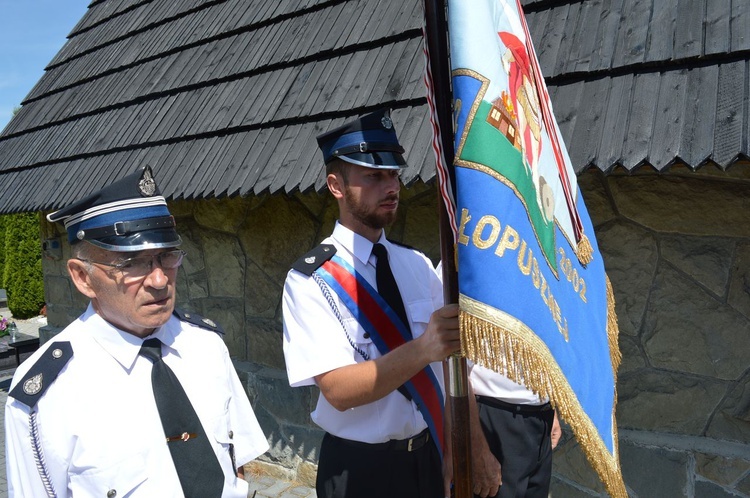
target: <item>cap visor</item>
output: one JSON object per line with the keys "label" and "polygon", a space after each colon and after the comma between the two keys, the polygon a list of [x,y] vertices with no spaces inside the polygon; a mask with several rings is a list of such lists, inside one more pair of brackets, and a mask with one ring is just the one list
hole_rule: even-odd
{"label": "cap visor", "polygon": [[126,235],[114,235],[97,239],[87,239],[87,241],[106,250],[122,252],[132,252],[152,249],[171,248],[179,246],[182,242],[180,237],[173,228],[162,228],[142,231]]}

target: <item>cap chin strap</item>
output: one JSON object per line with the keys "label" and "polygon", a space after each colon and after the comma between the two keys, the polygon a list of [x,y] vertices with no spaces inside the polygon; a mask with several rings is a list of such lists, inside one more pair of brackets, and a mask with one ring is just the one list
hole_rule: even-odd
{"label": "cap chin strap", "polygon": [[173,216],[168,216],[156,217],[130,221],[120,221],[108,226],[83,230],[79,230],[76,234],[77,240],[84,240],[99,239],[114,236],[123,236],[147,230],[176,227],[175,221]]}
{"label": "cap chin strap", "polygon": [[375,152],[396,152],[402,154],[406,151],[398,144],[383,142],[361,142],[356,144],[337,148],[332,151],[333,155],[338,156],[345,155],[354,152],[364,153]]}

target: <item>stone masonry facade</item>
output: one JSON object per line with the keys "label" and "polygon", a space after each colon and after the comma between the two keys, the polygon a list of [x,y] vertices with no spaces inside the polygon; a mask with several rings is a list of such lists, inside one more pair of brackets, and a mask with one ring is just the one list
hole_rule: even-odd
{"label": "stone masonry facade", "polygon": [[[750,496],[750,204],[750,166],[739,164],[725,173],[704,168],[697,174],[675,167],[669,176],[645,173],[634,175],[584,173],[579,180],[616,295],[623,360],[618,379],[618,421],[622,472],[629,491],[633,497],[711,497]],[[308,418],[317,398],[317,389],[288,387],[282,350],[281,296],[285,275],[292,262],[331,232],[338,210],[328,194],[297,194],[240,198],[169,202],[188,255],[178,275],[178,306],[219,321],[226,331],[225,339],[272,449],[249,470],[313,486],[321,432]],[[423,250],[436,264],[439,258],[436,188],[419,183],[403,190],[400,215],[388,236]],[[62,258],[43,260],[49,326],[41,335],[47,338],[79,315],[86,303],[69,282],[64,264],[71,251],[61,230],[43,220],[42,239],[59,238],[62,243]],[[568,428],[555,454],[552,495],[556,498],[606,495]]]}

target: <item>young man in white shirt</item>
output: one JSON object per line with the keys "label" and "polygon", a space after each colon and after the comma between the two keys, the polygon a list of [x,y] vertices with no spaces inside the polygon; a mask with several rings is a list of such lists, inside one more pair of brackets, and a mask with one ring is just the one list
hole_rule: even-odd
{"label": "young man in white shirt", "polygon": [[[443,437],[443,377],[441,361],[459,349],[458,305],[443,306],[442,286],[430,260],[418,251],[386,240],[384,229],[396,219],[400,191],[399,171],[405,164],[393,124],[387,112],[377,111],[317,137],[327,166],[327,184],[339,207],[340,215],[333,232],[321,245],[299,259],[287,276],[283,298],[285,355],[290,386],[318,385],[321,393],[311,419],[326,431],[320,450],[317,484],[318,498],[442,498],[445,494],[441,464]],[[387,260],[394,283],[387,284],[385,264]]]}

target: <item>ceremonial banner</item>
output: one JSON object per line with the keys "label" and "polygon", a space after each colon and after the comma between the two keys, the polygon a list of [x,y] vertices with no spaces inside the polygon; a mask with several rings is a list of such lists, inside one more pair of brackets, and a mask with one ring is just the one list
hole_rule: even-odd
{"label": "ceremonial banner", "polygon": [[463,351],[470,360],[499,372],[550,399],[558,413],[569,423],[588,458],[613,496],[627,496],[619,468],[615,414],[617,368],[620,360],[613,297],[571,163],[559,132],[518,0],[449,0],[448,15],[454,108],[456,233]]}

